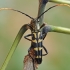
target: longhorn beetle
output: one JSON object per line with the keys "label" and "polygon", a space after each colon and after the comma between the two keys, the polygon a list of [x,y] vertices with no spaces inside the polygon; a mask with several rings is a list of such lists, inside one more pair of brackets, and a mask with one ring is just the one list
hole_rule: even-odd
{"label": "longhorn beetle", "polygon": [[[41,64],[42,60],[42,56],[44,56],[48,54],[47,50],[46,49],[43,45],[42,43],[44,39],[46,34],[47,34],[48,30],[46,30],[45,26],[44,29],[43,27],[41,32],[41,28],[41,27],[37,30],[36,30],[32,28],[31,29],[31,34],[27,34],[29,35],[24,36],[24,38],[30,41],[31,41],[31,46],[28,51],[29,53],[30,49],[34,49],[36,58],[35,58],[38,64]],[[42,49],[44,49],[46,53],[47,54],[42,54]],[[31,36],[32,38],[33,39],[26,38],[28,37]],[[35,24],[33,22],[30,24]]]}
{"label": "longhorn beetle", "polygon": [[[28,24],[29,29],[30,27],[31,32],[32,33],[25,36],[23,37],[26,39],[30,41],[31,41],[31,46],[28,51],[28,54],[30,50],[33,49],[34,49],[35,53],[35,59],[37,63],[37,64],[41,64],[42,62],[42,56],[44,56],[48,54],[47,50],[43,45],[43,41],[45,38],[48,32],[50,32],[50,28],[47,28],[49,27],[44,24],[40,26],[39,25],[39,18],[45,13],[52,8],[57,6],[61,6],[64,5],[70,7],[70,5],[66,4],[59,4],[55,5],[49,8],[45,11],[39,16],[35,19],[27,14],[17,10],[10,8],[0,8],[0,10],[11,10],[16,11],[23,14],[27,16],[31,19],[32,19],[30,24]],[[47,53],[45,54],[42,53],[42,52],[42,49],[45,49],[43,50]],[[31,36],[32,38],[33,39],[26,38],[28,37]],[[31,56],[30,55],[30,57],[31,57]],[[32,59],[33,59],[33,58],[32,57]]]}

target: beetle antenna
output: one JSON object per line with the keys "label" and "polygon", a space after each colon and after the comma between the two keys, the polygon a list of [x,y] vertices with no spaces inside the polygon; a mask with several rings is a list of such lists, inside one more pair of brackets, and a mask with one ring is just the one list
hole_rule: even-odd
{"label": "beetle antenna", "polygon": [[44,14],[51,9],[57,6],[66,6],[70,7],[70,5],[66,4],[59,4],[55,5],[49,8],[45,11],[39,16],[36,18],[38,19]]}
{"label": "beetle antenna", "polygon": [[31,19],[35,20],[34,19],[34,18],[25,13],[18,10],[17,10],[10,8],[0,8],[0,10],[12,10],[23,14]]}

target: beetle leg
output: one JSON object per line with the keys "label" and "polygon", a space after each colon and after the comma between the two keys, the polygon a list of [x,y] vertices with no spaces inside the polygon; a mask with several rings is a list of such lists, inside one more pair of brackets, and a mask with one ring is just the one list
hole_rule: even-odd
{"label": "beetle leg", "polygon": [[45,49],[46,54],[42,54],[42,56],[44,56],[48,54],[48,53],[47,49],[43,46],[44,51]]}
{"label": "beetle leg", "polygon": [[31,34],[27,34],[29,35],[24,36],[24,38],[30,41],[33,41],[30,39],[26,37],[32,36],[32,34]]}

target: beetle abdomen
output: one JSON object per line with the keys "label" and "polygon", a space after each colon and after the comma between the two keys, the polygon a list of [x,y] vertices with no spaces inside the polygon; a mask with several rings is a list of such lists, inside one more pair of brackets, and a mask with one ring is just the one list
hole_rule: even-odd
{"label": "beetle abdomen", "polygon": [[34,48],[36,57],[35,57],[37,64],[41,64],[42,60],[42,47],[37,47],[39,48]]}
{"label": "beetle abdomen", "polygon": [[42,62],[42,58],[35,58],[37,62],[37,64],[41,64]]}

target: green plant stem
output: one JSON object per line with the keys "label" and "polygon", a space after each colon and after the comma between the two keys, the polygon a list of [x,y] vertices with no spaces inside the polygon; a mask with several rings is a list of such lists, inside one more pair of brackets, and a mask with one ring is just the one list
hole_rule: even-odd
{"label": "green plant stem", "polygon": [[27,28],[26,29],[27,25],[27,24],[23,26],[22,27],[18,33],[16,37],[10,50],[2,66],[0,70],[5,70],[12,56],[15,51],[20,40],[25,32],[26,32]]}
{"label": "green plant stem", "polygon": [[70,0],[49,0],[49,2],[60,3],[70,4]]}
{"label": "green plant stem", "polygon": [[49,29],[50,28],[49,32],[58,32],[59,33],[70,34],[70,28],[59,27],[57,26],[48,25]]}
{"label": "green plant stem", "polygon": [[[39,4],[38,15],[37,17],[41,15],[43,13],[46,6],[46,3],[43,4],[43,0],[39,0]],[[39,25],[41,26],[43,23],[44,15],[42,15],[39,19]]]}
{"label": "green plant stem", "polygon": [[[45,6],[46,5],[41,5],[39,9],[39,12],[38,16],[42,14],[44,12]],[[39,18],[40,24],[41,25],[42,25],[44,17],[44,15],[43,15]]]}

